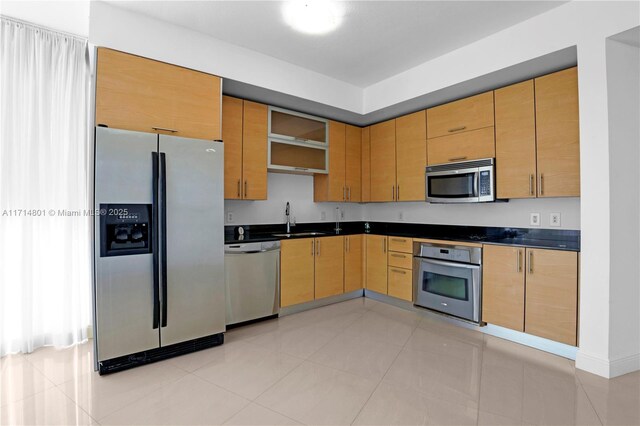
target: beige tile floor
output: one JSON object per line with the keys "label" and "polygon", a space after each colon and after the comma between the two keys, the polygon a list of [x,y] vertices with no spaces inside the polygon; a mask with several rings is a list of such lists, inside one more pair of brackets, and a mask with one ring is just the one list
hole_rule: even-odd
{"label": "beige tile floor", "polygon": [[368,299],[361,298],[229,331],[223,346],[102,377],[92,371],[92,345],[86,344],[63,350],[44,348],[30,354],[0,358],[0,424],[154,424],[220,424],[243,425],[334,424],[385,425],[389,424],[504,425],[640,424],[640,372],[608,380],[575,369],[572,361]]}

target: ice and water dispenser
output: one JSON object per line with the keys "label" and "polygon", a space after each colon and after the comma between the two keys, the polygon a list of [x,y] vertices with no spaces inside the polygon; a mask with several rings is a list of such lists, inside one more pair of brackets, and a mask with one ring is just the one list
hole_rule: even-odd
{"label": "ice and water dispenser", "polygon": [[152,253],[152,204],[100,204],[101,242],[101,257],[143,254]]}

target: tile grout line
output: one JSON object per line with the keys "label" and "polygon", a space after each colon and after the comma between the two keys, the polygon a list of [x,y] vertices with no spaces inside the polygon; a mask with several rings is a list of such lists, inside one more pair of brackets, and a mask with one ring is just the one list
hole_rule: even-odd
{"label": "tile grout line", "polygon": [[605,423],[602,419],[591,399],[588,392],[587,391],[584,387],[582,380],[575,372],[575,366],[574,368],[574,375],[577,380],[580,387],[585,394],[590,405],[599,421],[601,425],[604,425]]}

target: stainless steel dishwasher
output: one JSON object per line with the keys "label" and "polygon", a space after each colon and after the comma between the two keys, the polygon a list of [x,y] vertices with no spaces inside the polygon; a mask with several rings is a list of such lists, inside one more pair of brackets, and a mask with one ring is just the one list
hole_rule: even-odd
{"label": "stainless steel dishwasher", "polygon": [[225,273],[226,295],[226,324],[231,325],[266,317],[272,316],[279,313],[280,303],[280,278],[279,274],[280,264],[280,241],[269,241],[267,242],[225,244]]}

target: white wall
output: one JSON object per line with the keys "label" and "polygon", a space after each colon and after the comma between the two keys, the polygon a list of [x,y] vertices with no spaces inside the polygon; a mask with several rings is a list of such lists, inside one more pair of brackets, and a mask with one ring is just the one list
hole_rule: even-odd
{"label": "white wall", "polygon": [[202,33],[127,11],[99,1],[92,1],[90,11],[89,41],[98,46],[107,47],[202,71],[291,95],[318,102],[358,113],[362,113],[362,89],[352,85],[254,51],[215,39]]}
{"label": "white wall", "polygon": [[[344,213],[344,221],[362,221],[362,205],[351,203],[313,203],[313,177],[304,175],[293,175],[277,173],[268,173],[268,199],[261,201],[225,200],[225,225],[285,223],[285,217],[284,213],[287,200],[291,205],[291,214],[299,223],[310,222],[323,222],[321,214],[325,212],[326,217],[325,221],[335,220],[335,209],[338,205]],[[233,212],[233,222],[228,222],[227,212]]]}
{"label": "white wall", "polygon": [[640,201],[640,93],[640,48],[608,39],[606,45],[610,156],[609,160],[611,172],[610,190],[611,288],[610,301],[611,311],[610,356],[613,370],[627,371],[640,368]]}
{"label": "white wall", "polygon": [[[558,229],[580,229],[580,198],[552,198],[548,199],[514,200],[502,202],[479,204],[429,204],[425,202],[373,203],[364,205],[363,217],[367,220],[378,221],[460,225],[535,228],[550,228],[549,213],[561,213],[561,225]],[[530,226],[530,213],[541,213],[541,227]],[[401,212],[404,220],[399,220]]]}

